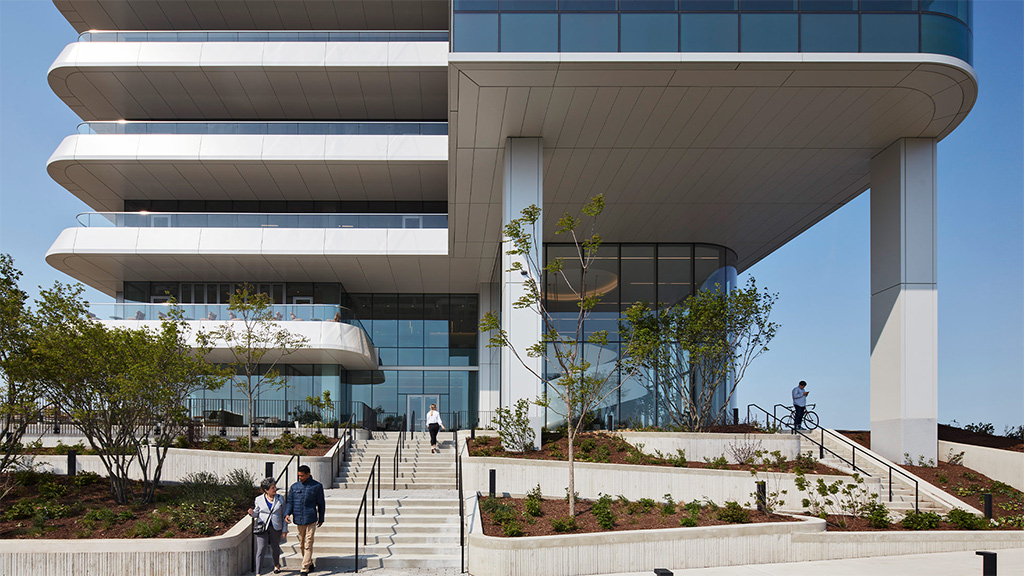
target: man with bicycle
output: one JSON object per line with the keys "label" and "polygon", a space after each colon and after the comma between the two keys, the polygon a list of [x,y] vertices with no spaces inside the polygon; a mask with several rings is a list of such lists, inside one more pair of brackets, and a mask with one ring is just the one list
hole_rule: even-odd
{"label": "man with bicycle", "polygon": [[805,381],[800,381],[797,387],[792,390],[793,403],[795,411],[794,420],[794,431],[798,431],[802,429],[803,418],[806,408],[806,398],[809,392],[805,390],[807,385]]}

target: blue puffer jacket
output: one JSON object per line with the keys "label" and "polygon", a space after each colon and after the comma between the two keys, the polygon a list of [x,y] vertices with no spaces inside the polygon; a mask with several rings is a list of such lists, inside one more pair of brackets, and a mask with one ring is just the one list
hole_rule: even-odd
{"label": "blue puffer jacket", "polygon": [[305,482],[296,482],[288,489],[286,502],[285,515],[292,515],[292,522],[296,525],[307,525],[315,523],[323,523],[325,514],[325,498],[322,484],[310,478]]}

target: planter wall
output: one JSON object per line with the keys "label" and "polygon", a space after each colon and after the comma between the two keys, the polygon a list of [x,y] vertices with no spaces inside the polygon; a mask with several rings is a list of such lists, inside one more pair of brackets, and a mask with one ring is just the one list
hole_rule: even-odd
{"label": "planter wall", "polygon": [[165,576],[173,574],[203,574],[232,575],[243,574],[252,569],[251,521],[244,517],[223,536],[193,539],[27,540],[6,540],[0,555],[0,574],[8,575],[25,574],[77,574],[93,576]]}
{"label": "planter wall", "polygon": [[964,451],[963,465],[991,478],[1008,484],[1019,490],[1024,491],[1024,452],[1019,452],[943,441],[939,441],[939,456],[941,460],[947,461],[950,453],[956,454]]}
{"label": "planter wall", "polygon": [[765,451],[766,455],[777,450],[788,460],[794,460],[799,453],[799,436],[792,434],[747,434],[699,433],[634,432],[623,431],[616,434],[633,445],[644,444],[644,453],[653,454],[656,449],[666,455],[675,455],[678,449],[683,449],[688,460],[695,461],[702,461],[706,458],[712,459],[723,455],[732,463],[738,463],[732,454],[735,448],[758,448]]}

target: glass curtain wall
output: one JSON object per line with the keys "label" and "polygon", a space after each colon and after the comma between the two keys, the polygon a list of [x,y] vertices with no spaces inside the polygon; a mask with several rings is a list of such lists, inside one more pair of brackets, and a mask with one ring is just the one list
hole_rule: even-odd
{"label": "glass curtain wall", "polygon": [[[589,335],[600,330],[608,330],[609,345],[603,349],[592,345],[584,345],[583,356],[599,370],[613,370],[619,351],[618,321],[632,304],[638,302],[654,303],[663,308],[679,304],[698,290],[712,289],[717,285],[732,290],[736,285],[735,253],[723,247],[704,244],[606,244],[601,246],[585,281],[586,293],[601,295],[601,300],[583,326],[584,335]],[[650,384],[660,375],[647,374],[642,377],[629,378],[602,403],[594,416],[603,424],[610,413],[615,421],[634,426],[658,426],[667,423],[664,400],[659,398],[657,387]],[[575,295],[562,277],[545,279],[545,298],[553,326],[563,332],[575,333],[579,315]],[[545,259],[564,258],[565,277],[581,279],[581,270],[572,245],[545,244]],[[546,419],[548,426],[558,426],[562,420],[560,407],[547,412]],[[622,375],[614,372],[609,379],[609,390],[617,385]],[[557,365],[546,367],[549,378],[557,375]],[[726,398],[723,389],[717,401],[720,406]],[[574,286],[579,286],[579,280],[574,280]]]}

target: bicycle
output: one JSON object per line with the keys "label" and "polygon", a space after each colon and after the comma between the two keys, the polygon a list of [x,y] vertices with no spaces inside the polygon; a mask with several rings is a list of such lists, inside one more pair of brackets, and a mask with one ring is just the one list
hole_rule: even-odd
{"label": "bicycle", "polygon": [[[816,404],[808,404],[802,420],[802,429],[807,430],[815,430],[819,425],[818,415],[813,410]],[[782,426],[787,429],[794,429],[795,409],[789,408],[789,413],[781,418]]]}

